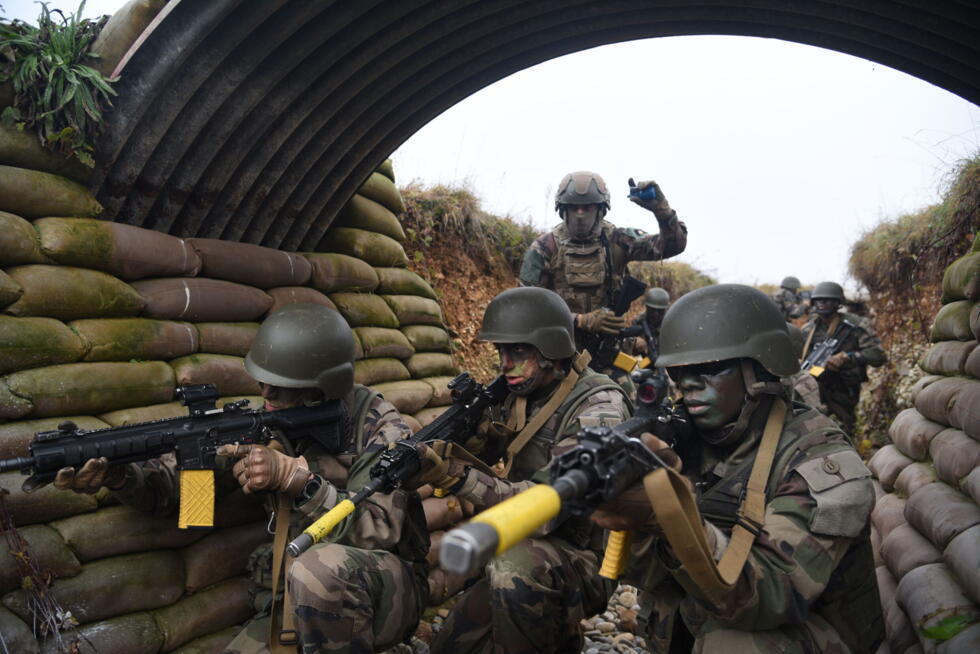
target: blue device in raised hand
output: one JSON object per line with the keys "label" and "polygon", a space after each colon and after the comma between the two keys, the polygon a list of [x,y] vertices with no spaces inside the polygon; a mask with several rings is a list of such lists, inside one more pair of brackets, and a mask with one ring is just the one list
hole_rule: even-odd
{"label": "blue device in raised hand", "polygon": [[637,187],[633,178],[629,178],[628,183],[630,188],[629,195],[630,198],[636,198],[643,201],[650,201],[655,199],[657,195],[655,187],[651,186],[643,188]]}

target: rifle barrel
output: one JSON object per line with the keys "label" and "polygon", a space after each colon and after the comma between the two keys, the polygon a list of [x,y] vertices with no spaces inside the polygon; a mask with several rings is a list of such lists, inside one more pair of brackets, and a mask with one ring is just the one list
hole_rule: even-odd
{"label": "rifle barrel", "polygon": [[35,461],[34,457],[16,457],[10,459],[0,460],[0,473],[11,471],[31,469],[34,465]]}

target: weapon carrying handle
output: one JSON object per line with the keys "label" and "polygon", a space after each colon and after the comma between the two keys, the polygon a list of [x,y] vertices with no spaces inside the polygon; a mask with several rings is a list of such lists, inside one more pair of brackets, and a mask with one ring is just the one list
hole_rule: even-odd
{"label": "weapon carrying handle", "polygon": [[215,488],[214,479],[214,471],[210,469],[181,469],[180,474],[180,499],[178,523],[178,527],[183,529],[197,527],[214,527]]}

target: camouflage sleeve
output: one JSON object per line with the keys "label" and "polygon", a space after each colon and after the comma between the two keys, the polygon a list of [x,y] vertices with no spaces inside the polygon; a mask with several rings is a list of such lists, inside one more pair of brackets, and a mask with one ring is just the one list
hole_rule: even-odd
{"label": "camouflage sleeve", "polygon": [[670,258],[685,251],[687,239],[687,229],[685,224],[677,219],[675,212],[671,211],[671,215],[665,220],[659,221],[660,232],[656,234],[649,234],[637,229],[617,228],[614,232],[614,240],[627,249],[627,261],[652,261]]}
{"label": "camouflage sleeve", "polygon": [[553,277],[549,268],[550,257],[548,252],[546,240],[551,234],[546,234],[534,240],[525,254],[519,276],[519,281],[522,286],[535,286],[553,289]]}
{"label": "camouflage sleeve", "polygon": [[[142,464],[133,463],[127,464],[125,481],[122,487],[112,491],[112,495],[122,503],[154,516],[165,516],[176,515],[179,509],[179,472],[175,455],[170,452],[158,458],[147,461]],[[231,465],[226,457],[216,457],[215,487],[217,499],[240,487],[230,472]]]}
{"label": "camouflage sleeve", "polygon": [[861,330],[858,339],[858,349],[859,355],[864,363],[876,367],[883,365],[887,360],[880,341],[869,324],[861,325]]}

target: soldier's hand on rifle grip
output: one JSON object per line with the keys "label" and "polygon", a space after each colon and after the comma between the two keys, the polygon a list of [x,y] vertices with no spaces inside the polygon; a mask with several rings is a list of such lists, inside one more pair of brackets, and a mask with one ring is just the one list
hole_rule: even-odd
{"label": "soldier's hand on rifle grip", "polygon": [[448,489],[457,484],[465,473],[465,464],[446,454],[448,443],[444,441],[434,441],[428,444],[424,443],[417,443],[416,448],[420,462],[420,469],[416,474],[403,482],[402,486],[410,491],[430,483],[436,489]]}
{"label": "soldier's hand on rifle grip", "polygon": [[125,482],[125,465],[110,465],[105,457],[90,459],[77,471],[72,467],[63,468],[57,472],[53,484],[58,490],[70,490],[77,493],[94,494],[103,486],[113,489],[119,489]]}
{"label": "soldier's hand on rifle grip", "polygon": [[848,362],[849,358],[847,352],[838,352],[829,357],[824,366],[829,370],[834,371],[838,371]]}
{"label": "soldier's hand on rifle grip", "polygon": [[575,318],[575,323],[578,328],[584,331],[594,333],[601,333],[613,335],[618,335],[620,331],[626,327],[626,320],[625,316],[618,316],[607,309],[601,308],[588,313],[581,314],[577,314]]}
{"label": "soldier's hand on rifle grip", "polygon": [[303,489],[310,477],[308,461],[303,456],[291,457],[276,449],[261,445],[251,444],[237,444],[218,447],[217,454],[240,459],[234,464],[233,472],[244,492],[267,491],[281,492],[291,497],[297,496]]}

